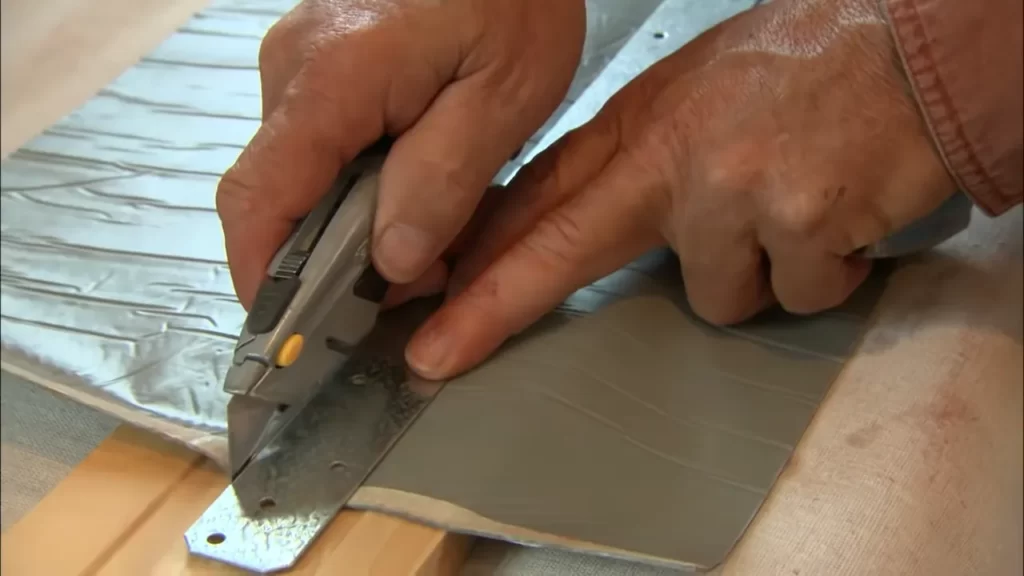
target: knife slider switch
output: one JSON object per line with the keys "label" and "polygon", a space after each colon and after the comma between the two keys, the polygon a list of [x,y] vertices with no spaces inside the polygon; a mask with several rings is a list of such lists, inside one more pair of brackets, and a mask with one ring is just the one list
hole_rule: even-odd
{"label": "knife slider switch", "polygon": [[275,364],[279,367],[287,367],[296,361],[300,355],[302,351],[304,343],[304,337],[300,334],[294,333],[285,340],[280,347],[275,357]]}
{"label": "knife slider switch", "polygon": [[301,280],[297,277],[279,278],[269,277],[260,285],[246,320],[246,327],[251,334],[257,335],[267,333],[273,330],[282,316],[301,285]]}

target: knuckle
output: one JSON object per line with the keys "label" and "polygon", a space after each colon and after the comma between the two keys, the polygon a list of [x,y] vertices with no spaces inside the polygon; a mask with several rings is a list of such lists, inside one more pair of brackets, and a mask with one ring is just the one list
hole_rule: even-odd
{"label": "knuckle", "polygon": [[488,322],[497,332],[511,334],[517,332],[517,324],[514,311],[516,300],[515,291],[507,289],[508,283],[502,280],[500,273],[485,273],[468,284],[456,294],[457,305],[463,310],[487,318]]}
{"label": "knuckle", "polygon": [[341,48],[341,44],[346,44],[351,35],[348,31],[341,31],[329,28],[317,28],[304,35],[302,51],[307,62],[321,62],[323,66],[329,67],[333,64],[344,64],[349,62],[349,52]]}
{"label": "knuckle", "polygon": [[628,159],[628,164],[636,169],[639,174],[646,174],[670,186],[678,182],[685,176],[685,155],[682,151],[684,147],[677,132],[669,127],[656,125],[648,125],[640,132],[626,136],[618,144],[616,151],[619,156]]}
{"label": "knuckle", "polygon": [[[336,120],[342,111],[338,101],[340,97],[335,78],[321,71],[319,66],[314,62],[303,66],[297,70],[294,77],[285,90],[286,109],[292,122],[302,123],[317,142],[330,142],[336,139]],[[309,107],[316,107],[316,116],[310,113]]]}
{"label": "knuckle", "polygon": [[258,52],[258,62],[260,70],[265,70],[279,60],[282,54],[287,54],[293,49],[289,41],[295,30],[294,17],[286,16],[273,24],[266,33],[261,41]]}
{"label": "knuckle", "polygon": [[324,24],[324,19],[330,15],[318,13],[316,8],[305,8],[301,5],[272,25],[261,41],[258,53],[258,64],[262,75],[301,74],[333,78],[345,74],[354,61],[365,60],[363,51],[342,49],[341,44],[351,35],[349,31]]}
{"label": "knuckle", "polygon": [[462,302],[485,309],[491,308],[495,302],[501,299],[500,283],[496,281],[492,274],[485,274],[477,278],[474,278],[470,281],[466,281],[458,291],[457,296]]}
{"label": "knuckle", "polygon": [[281,44],[290,28],[289,18],[285,17],[275,22],[267,31],[261,40],[259,53],[262,58],[274,51],[282,48]]}
{"label": "knuckle", "polygon": [[584,232],[572,216],[556,211],[537,223],[533,232],[523,239],[521,246],[534,260],[538,260],[545,267],[559,267],[570,266],[580,261],[580,253]]}
{"label": "knuckle", "polygon": [[456,207],[450,212],[458,212],[462,206],[474,206],[481,197],[486,189],[486,183],[480,184],[473,171],[455,166],[452,162],[440,159],[433,155],[417,154],[413,157],[404,156],[416,165],[413,173],[421,175],[423,187],[421,189],[429,196],[423,201],[434,201],[447,208]]}
{"label": "knuckle", "polygon": [[247,157],[244,153],[236,163],[224,173],[218,183],[215,195],[215,205],[218,215],[225,220],[242,220],[258,212],[261,204],[257,201],[255,188],[251,183],[250,171],[246,168],[249,163]]}
{"label": "knuckle", "polygon": [[801,238],[809,238],[815,235],[820,229],[825,220],[827,212],[820,201],[811,194],[790,191],[780,193],[775,195],[778,199],[772,208],[774,224],[781,231],[790,236]]}
{"label": "knuckle", "polygon": [[528,163],[523,165],[513,177],[507,188],[514,191],[518,195],[537,195],[539,189],[543,189],[547,185],[557,190],[561,189],[559,182],[559,168],[565,164],[559,160],[565,147],[564,142],[559,142],[540,153]]}
{"label": "knuckle", "polygon": [[571,175],[576,166],[579,148],[590,138],[594,141],[605,136],[599,132],[595,133],[589,125],[572,129],[565,134],[555,143],[541,152],[520,168],[509,184],[509,188],[526,204],[535,204],[547,195],[568,192],[573,188],[573,179]]}
{"label": "knuckle", "polygon": [[724,147],[709,154],[704,169],[704,178],[709,189],[719,191],[748,191],[759,186],[757,179],[757,169],[759,161],[751,146],[743,144]]}
{"label": "knuckle", "polygon": [[434,166],[439,182],[445,191],[449,194],[461,205],[471,201],[475,203],[483,194],[486,186],[478,186],[471,172],[447,166],[441,162],[435,162]]}

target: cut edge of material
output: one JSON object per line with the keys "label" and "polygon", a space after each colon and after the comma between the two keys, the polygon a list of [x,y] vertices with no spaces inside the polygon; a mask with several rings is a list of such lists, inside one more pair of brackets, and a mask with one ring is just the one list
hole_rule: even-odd
{"label": "cut edge of material", "polygon": [[526,547],[542,547],[575,552],[633,562],[643,562],[654,566],[703,572],[714,568],[685,562],[677,562],[658,557],[528,529],[520,526],[501,523],[449,502],[395,489],[365,486],[359,489],[348,502],[348,507],[353,509],[375,511],[404,518],[440,529],[475,536],[500,540]]}

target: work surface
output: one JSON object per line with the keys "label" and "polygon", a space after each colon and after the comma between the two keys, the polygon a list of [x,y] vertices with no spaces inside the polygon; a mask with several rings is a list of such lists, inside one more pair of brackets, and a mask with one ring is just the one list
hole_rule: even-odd
{"label": "work surface", "polygon": [[[996,222],[978,219],[969,231],[933,255],[907,264],[895,274],[867,338],[839,381],[762,512],[725,567],[738,573],[876,573],[985,574],[1020,573],[1020,543],[1021,395],[1021,272],[1020,213],[1020,209]],[[7,79],[5,75],[4,142],[8,143]]]}

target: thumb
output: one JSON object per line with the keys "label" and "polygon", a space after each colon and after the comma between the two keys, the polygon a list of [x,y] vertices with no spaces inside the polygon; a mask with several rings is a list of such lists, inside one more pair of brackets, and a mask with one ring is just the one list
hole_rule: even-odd
{"label": "thumb", "polygon": [[[539,72],[542,81],[525,81],[526,86],[511,86],[509,78],[496,76],[505,67],[494,67],[479,71],[446,87],[417,122],[397,139],[389,154],[382,171],[374,233],[373,257],[377,269],[392,283],[406,283],[418,278],[449,246],[471,219],[495,175],[557,106],[567,89],[572,76]],[[573,59],[574,54],[561,54],[549,58]]]}

